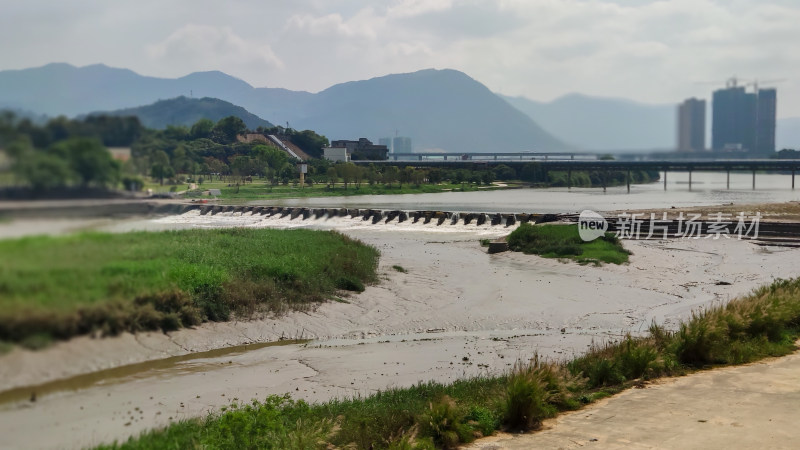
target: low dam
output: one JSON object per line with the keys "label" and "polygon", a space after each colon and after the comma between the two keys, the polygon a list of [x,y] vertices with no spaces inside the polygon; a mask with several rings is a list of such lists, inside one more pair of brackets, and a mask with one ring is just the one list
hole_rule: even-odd
{"label": "low dam", "polygon": [[198,210],[201,215],[234,214],[285,218],[289,220],[300,220],[342,218],[358,219],[374,224],[395,222],[399,223],[403,222],[442,225],[454,225],[461,224],[465,225],[510,226],[528,222],[537,223],[549,222],[560,220],[557,214],[509,213],[489,213],[477,212],[473,213],[438,211],[418,211],[369,209],[335,208],[277,207],[261,206],[181,205],[174,213],[180,214],[193,210]]}

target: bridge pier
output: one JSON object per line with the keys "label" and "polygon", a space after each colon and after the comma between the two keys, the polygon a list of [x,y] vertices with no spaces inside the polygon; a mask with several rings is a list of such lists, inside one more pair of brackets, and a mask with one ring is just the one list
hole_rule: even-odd
{"label": "bridge pier", "polygon": [[728,191],[730,188],[730,169],[727,169],[726,188]]}
{"label": "bridge pier", "polygon": [[795,188],[795,169],[792,169],[792,190],[796,189]]}
{"label": "bridge pier", "polygon": [[756,172],[754,169],[752,172],[752,190],[755,190],[756,188]]}
{"label": "bridge pier", "polygon": [[631,179],[630,173],[630,169],[628,169],[627,171],[626,178],[626,182],[627,192],[629,195],[630,191],[630,177]]}
{"label": "bridge pier", "polygon": [[693,190],[692,189],[692,171],[690,168],[689,173],[689,181],[688,185],[689,187],[689,191]]}
{"label": "bridge pier", "polygon": [[603,191],[606,192],[607,188],[607,170],[604,170],[603,173],[602,177],[602,181]]}
{"label": "bridge pier", "polygon": [[667,189],[667,169],[665,166],[664,171],[664,191],[668,190]]}

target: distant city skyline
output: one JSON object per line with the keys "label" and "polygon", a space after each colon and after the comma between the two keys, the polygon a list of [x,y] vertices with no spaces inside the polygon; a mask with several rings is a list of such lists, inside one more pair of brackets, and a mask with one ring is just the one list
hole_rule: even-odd
{"label": "distant city skyline", "polygon": [[219,70],[259,87],[276,87],[317,92],[339,83],[429,68],[450,68],[463,71],[495,92],[544,102],[571,93],[628,99],[649,104],[675,104],[690,96],[706,99],[731,76],[761,80],[780,79],[781,100],[777,104],[777,117],[800,117],[800,55],[794,48],[800,16],[800,3],[793,0],[742,0],[731,2],[712,0],[605,0],[517,1],[397,0],[377,3],[358,0],[299,0],[291,2],[246,0],[222,2],[175,0],[166,9],[163,3],[149,0],[109,2],[90,0],[57,3],[35,0],[4,5],[0,37],[5,43],[0,60],[0,70],[35,67],[56,61],[82,66],[99,63],[132,70],[143,75],[174,78],[198,71]]}

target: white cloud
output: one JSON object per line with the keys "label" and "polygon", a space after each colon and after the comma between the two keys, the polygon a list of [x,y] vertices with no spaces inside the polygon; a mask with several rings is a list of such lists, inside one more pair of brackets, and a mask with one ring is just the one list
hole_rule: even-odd
{"label": "white cloud", "polygon": [[402,18],[413,17],[434,12],[440,12],[450,10],[453,6],[454,0],[400,0],[388,8],[387,12],[387,16],[398,18]]}
{"label": "white cloud", "polygon": [[84,64],[102,62],[127,67],[148,75],[175,76],[198,70],[221,70],[254,84],[317,91],[336,83],[431,67],[460,69],[495,91],[545,100],[571,92],[624,97],[647,102],[672,103],[689,96],[709,96],[712,87],[695,85],[696,81],[724,80],[735,74],[745,78],[790,79],[779,86],[779,115],[800,115],[800,64],[800,54],[793,45],[800,32],[800,2],[793,0],[393,0],[375,3],[364,0],[298,0],[290,1],[236,0],[233,5],[209,0],[175,0],[170,10],[153,17],[154,0],[121,0],[111,3],[94,0],[77,0],[76,9],[63,8],[56,14],[39,14],[39,7],[9,6],[0,19],[0,41],[22,43],[6,47],[0,69],[25,67],[55,60]]}
{"label": "white cloud", "polygon": [[154,60],[169,64],[176,64],[191,70],[225,70],[230,67],[239,68],[248,68],[268,70],[283,69],[285,65],[275,54],[270,46],[265,43],[245,39],[235,34],[230,27],[218,27],[206,25],[189,24],[177,29],[161,42],[147,47],[147,54]]}

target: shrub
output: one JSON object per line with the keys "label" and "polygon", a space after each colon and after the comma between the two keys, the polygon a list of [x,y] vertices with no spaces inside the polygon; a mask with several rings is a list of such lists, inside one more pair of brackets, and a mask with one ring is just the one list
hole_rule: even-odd
{"label": "shrub", "polygon": [[453,399],[446,395],[435,401],[428,404],[430,408],[417,420],[421,425],[423,433],[432,437],[434,442],[438,447],[448,449],[457,447],[459,443],[472,441],[472,431],[470,427],[464,423],[464,418],[460,413]]}
{"label": "shrub", "polygon": [[549,370],[544,368],[536,361],[530,364],[516,363],[509,377],[506,390],[505,422],[511,429],[523,431],[540,428],[542,419],[554,416],[557,411],[555,407],[549,403],[550,393],[544,376]]}

